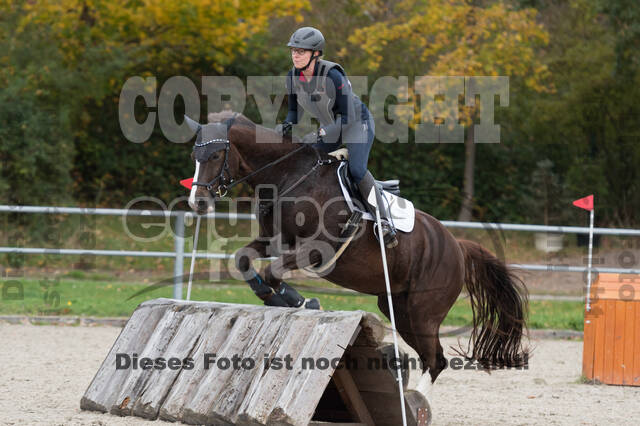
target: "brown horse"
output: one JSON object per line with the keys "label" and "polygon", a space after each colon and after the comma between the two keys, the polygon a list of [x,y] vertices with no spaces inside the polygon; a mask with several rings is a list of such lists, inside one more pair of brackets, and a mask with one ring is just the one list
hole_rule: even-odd
{"label": "brown horse", "polygon": [[[296,306],[297,291],[281,280],[285,272],[317,265],[327,261],[326,247],[336,248],[341,244],[335,240],[350,213],[336,178],[337,162],[329,162],[330,157],[307,144],[280,137],[275,131],[255,124],[242,115],[223,113],[209,115],[210,121],[226,121],[228,142],[211,151],[213,155],[201,156],[196,150],[203,145],[202,137],[193,150],[199,160],[190,205],[200,214],[212,211],[213,198],[221,193],[230,182],[249,176],[244,180],[257,191],[261,206],[265,206],[262,190],[268,184],[272,189],[271,200],[258,214],[260,237],[235,253],[236,265],[257,294],[268,304],[282,295],[288,306]],[[500,260],[477,243],[456,239],[435,217],[416,209],[414,230],[410,233],[398,232],[398,247],[386,250],[390,282],[398,332],[419,355],[424,371],[428,368],[433,382],[447,364],[439,338],[440,325],[466,284],[473,311],[472,335],[469,342],[473,348],[459,349],[459,353],[478,362],[483,368],[520,367],[527,364],[528,352],[522,345],[528,303],[525,285]],[[385,281],[379,243],[373,233],[372,222],[364,222],[365,226],[323,277],[329,281],[365,294],[377,295],[379,309],[389,318]],[[275,255],[279,256],[259,274],[252,268],[253,259]],[[281,251],[283,243],[292,250]],[[255,289],[263,288],[269,288],[261,293]],[[287,197],[277,197],[287,191]]]}

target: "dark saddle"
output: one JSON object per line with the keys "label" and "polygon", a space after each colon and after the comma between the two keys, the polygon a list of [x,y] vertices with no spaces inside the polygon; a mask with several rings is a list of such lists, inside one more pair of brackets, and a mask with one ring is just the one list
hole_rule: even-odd
{"label": "dark saddle", "polygon": [[[357,199],[361,201],[365,201],[362,197],[359,190],[357,185],[353,179],[349,171],[348,164],[344,164],[339,170],[340,179],[346,188],[353,199]],[[380,185],[382,189],[396,196],[400,196],[399,180],[395,179],[393,180],[381,181],[375,180],[376,184]]]}

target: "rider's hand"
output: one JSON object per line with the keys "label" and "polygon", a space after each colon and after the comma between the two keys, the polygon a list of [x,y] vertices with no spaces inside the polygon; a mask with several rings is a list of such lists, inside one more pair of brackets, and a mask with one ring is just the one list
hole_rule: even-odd
{"label": "rider's hand", "polygon": [[291,134],[292,127],[292,123],[286,121],[281,124],[279,124],[275,127],[275,131],[280,135],[283,136],[287,136]]}
{"label": "rider's hand", "polygon": [[341,161],[349,159],[348,158],[348,149],[346,148],[341,148],[339,149],[331,152],[327,155],[333,156],[337,159]]}
{"label": "rider's hand", "polygon": [[301,142],[304,143],[308,143],[313,144],[321,141],[316,132],[312,132],[310,133],[309,133],[303,137]]}

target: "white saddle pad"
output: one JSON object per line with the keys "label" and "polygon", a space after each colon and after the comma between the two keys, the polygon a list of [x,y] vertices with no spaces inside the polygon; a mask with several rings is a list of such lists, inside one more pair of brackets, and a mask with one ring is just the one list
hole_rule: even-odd
{"label": "white saddle pad", "polygon": [[[397,230],[405,232],[411,232],[414,226],[415,218],[415,210],[413,204],[408,200],[385,191],[383,191],[385,202],[390,208],[393,224]],[[348,164],[344,162],[339,165],[337,174],[343,195],[349,207],[353,211],[359,211],[363,213],[363,219],[375,222],[376,218],[367,211],[363,211],[355,206],[348,191],[340,177],[340,169]],[[373,198],[373,204],[375,204],[375,194],[373,192],[369,195]]]}

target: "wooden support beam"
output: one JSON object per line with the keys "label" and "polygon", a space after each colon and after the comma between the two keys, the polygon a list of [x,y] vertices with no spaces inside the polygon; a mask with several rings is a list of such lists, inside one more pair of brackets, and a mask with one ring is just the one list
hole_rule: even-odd
{"label": "wooden support beam", "polygon": [[355,418],[355,420],[363,423],[369,426],[376,426],[369,411],[361,396],[349,371],[343,366],[337,368],[332,376],[340,395],[349,411]]}

